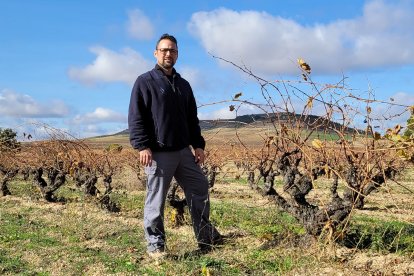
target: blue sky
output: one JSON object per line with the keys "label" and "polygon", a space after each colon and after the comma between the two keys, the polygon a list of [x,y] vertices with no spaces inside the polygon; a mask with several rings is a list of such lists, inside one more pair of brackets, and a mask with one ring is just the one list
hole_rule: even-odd
{"label": "blue sky", "polygon": [[[36,134],[36,125],[46,124],[66,131],[77,138],[114,133],[127,128],[127,112],[132,85],[138,75],[152,68],[155,63],[153,52],[158,36],[168,32],[178,38],[179,56],[175,69],[192,84],[198,105],[206,105],[199,108],[199,119],[231,118],[235,115],[228,110],[228,104],[207,104],[229,99],[242,90],[244,99],[255,102],[263,102],[258,86],[233,67],[219,61],[213,55],[247,66],[256,74],[269,80],[301,78],[295,61],[301,56],[311,65],[313,81],[335,82],[346,76],[350,86],[363,94],[369,90],[376,94],[374,98],[387,101],[392,97],[396,103],[414,106],[414,1],[403,0],[387,1],[341,1],[257,0],[219,1],[135,1],[79,0],[56,1],[48,0],[0,0],[0,127],[17,129],[20,136],[24,132]],[[245,105],[239,109],[239,114],[253,113],[257,111]]]}

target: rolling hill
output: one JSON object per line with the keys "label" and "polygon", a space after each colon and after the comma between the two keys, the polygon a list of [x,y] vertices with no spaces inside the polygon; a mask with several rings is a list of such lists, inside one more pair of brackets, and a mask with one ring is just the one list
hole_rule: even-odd
{"label": "rolling hill", "polygon": [[[212,130],[218,128],[230,128],[241,127],[253,124],[259,124],[263,125],[270,124],[274,122],[289,124],[300,122],[309,126],[311,126],[318,123],[325,126],[328,126],[335,129],[339,129],[342,127],[339,123],[331,121],[327,123],[326,119],[319,116],[313,115],[307,115],[306,117],[299,114],[286,113],[268,114],[263,113],[261,114],[253,114],[238,116],[234,119],[227,119],[205,120],[200,120],[200,126],[203,131]],[[128,129],[122,131],[112,135],[128,135],[129,133]],[[352,128],[346,127],[344,132],[352,132],[356,130]]]}
{"label": "rolling hill", "polygon": [[[327,127],[334,129],[341,129],[342,127],[339,123],[328,121],[324,118],[313,115],[309,115],[304,117],[299,114],[283,113],[275,114],[254,114],[238,116],[234,119],[220,120],[200,120],[200,126],[208,145],[215,146],[237,143],[241,140],[246,144],[255,145],[263,144],[263,139],[274,130],[274,123],[294,126],[301,123],[303,129],[312,128],[323,130]],[[129,135],[128,128],[122,131],[111,135],[92,137],[86,140],[95,147],[100,147],[105,146],[111,143],[116,143],[130,148],[129,139]],[[345,128],[344,132],[349,133],[355,132],[354,128]]]}

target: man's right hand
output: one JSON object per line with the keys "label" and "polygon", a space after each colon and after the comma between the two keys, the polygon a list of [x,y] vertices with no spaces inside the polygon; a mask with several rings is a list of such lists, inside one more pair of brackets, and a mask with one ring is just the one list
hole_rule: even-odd
{"label": "man's right hand", "polygon": [[139,152],[140,158],[140,163],[144,166],[151,166],[152,162],[152,151],[148,148],[146,149],[144,149]]}

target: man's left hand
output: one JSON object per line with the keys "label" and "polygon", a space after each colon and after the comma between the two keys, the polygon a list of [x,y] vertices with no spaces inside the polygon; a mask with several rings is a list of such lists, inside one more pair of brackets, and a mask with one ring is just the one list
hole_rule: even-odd
{"label": "man's left hand", "polygon": [[205,157],[204,150],[200,148],[196,148],[194,151],[195,157],[195,162],[200,165],[204,164]]}

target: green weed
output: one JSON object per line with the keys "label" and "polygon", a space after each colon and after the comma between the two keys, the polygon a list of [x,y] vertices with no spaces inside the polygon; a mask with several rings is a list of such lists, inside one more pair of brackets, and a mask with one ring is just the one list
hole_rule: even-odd
{"label": "green weed", "polygon": [[359,216],[354,218],[353,222],[346,231],[346,235],[340,243],[348,247],[354,248],[365,249],[381,252],[387,252],[405,254],[409,254],[414,252],[414,226],[405,222],[393,221],[385,221],[375,218]]}
{"label": "green weed", "polygon": [[[302,269],[309,271],[317,270],[320,265],[328,267],[342,265],[331,258],[319,258],[314,252],[319,248],[306,235],[304,228],[290,215],[281,211],[273,204],[259,197],[247,187],[245,180],[229,181],[214,186],[215,191],[212,195],[211,214],[212,221],[227,238],[225,243],[209,253],[202,255],[192,253],[198,247],[190,224],[191,220],[186,209],[187,224],[180,228],[172,228],[168,217],[171,210],[167,203],[165,212],[166,216],[167,246],[170,256],[162,263],[156,266],[146,255],[146,244],[142,229],[144,198],[145,192],[139,191],[114,190],[111,199],[121,207],[121,213],[114,214],[100,210],[96,200],[85,196],[82,191],[69,182],[60,188],[56,193],[57,197],[67,199],[62,203],[48,203],[41,199],[40,192],[30,183],[16,181],[10,183],[10,190],[15,194],[11,197],[0,198],[0,274],[13,275],[189,275],[279,275],[294,274]],[[414,228],[411,224],[393,221],[387,222],[377,218],[359,215],[353,217],[343,239],[338,243],[359,250],[367,250],[386,254],[395,253],[405,256],[412,256],[414,251]],[[234,190],[241,187],[246,195],[240,195],[239,190]]]}
{"label": "green weed", "polygon": [[4,250],[0,248],[0,274],[16,274],[21,273],[28,270],[29,269],[28,264],[27,262],[21,260],[21,256],[13,256],[11,252]]}

